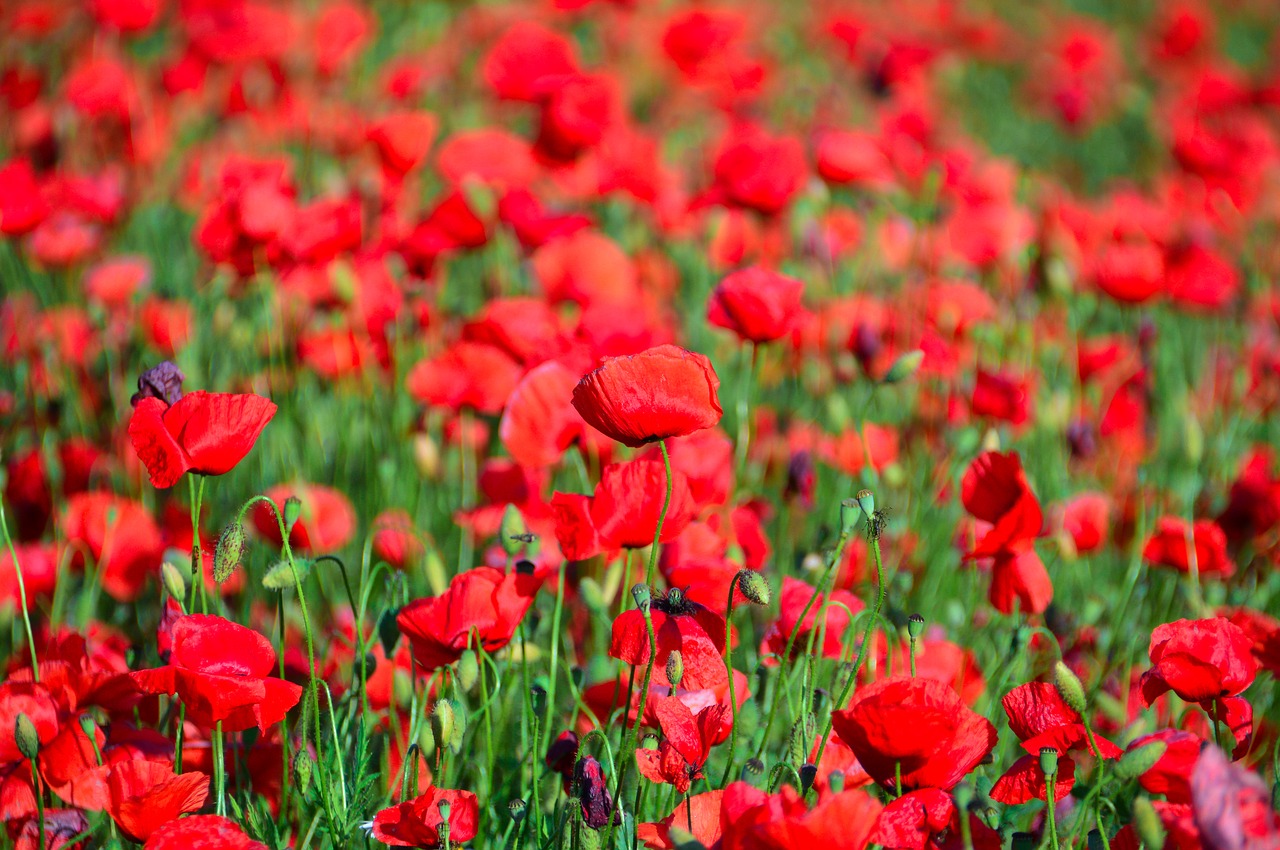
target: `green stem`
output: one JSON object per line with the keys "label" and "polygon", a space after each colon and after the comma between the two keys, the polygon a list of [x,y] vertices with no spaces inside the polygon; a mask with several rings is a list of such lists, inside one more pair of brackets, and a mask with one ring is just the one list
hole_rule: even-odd
{"label": "green stem", "polygon": [[46,846],[45,838],[46,830],[43,793],[36,758],[31,758],[30,763],[33,780],[33,788],[37,806],[38,822],[38,842],[37,847],[42,848]]}
{"label": "green stem", "polygon": [[664,503],[656,526],[647,567],[645,583],[652,589],[655,576],[660,536],[670,505],[673,490],[672,471],[669,453],[664,440],[660,440],[658,444],[663,458],[666,478]]}
{"label": "green stem", "polygon": [[[639,706],[634,724],[628,727],[628,731],[619,754],[621,765],[613,798],[618,799],[630,767],[635,761],[635,744],[638,738],[639,729],[642,724],[656,656],[656,636],[649,607],[640,608],[646,625],[649,651],[640,693]],[[615,811],[611,811],[608,826],[607,836],[604,846],[611,848]],[[624,709],[623,719],[625,725],[629,708],[629,703]]]}
{"label": "green stem", "polygon": [[214,759],[216,810],[216,814],[225,816],[226,811],[225,800],[225,782],[226,776],[224,743],[222,725],[222,721],[218,721],[215,726],[214,737]]}
{"label": "green stem", "polygon": [[1056,780],[1056,773],[1045,775],[1046,787],[1046,814],[1049,832],[1050,850],[1058,850],[1058,841],[1056,823],[1054,784]]}
{"label": "green stem", "polygon": [[32,630],[25,586],[24,577],[15,548],[7,526],[7,520],[2,499],[0,502],[0,527],[3,531],[6,546],[10,554],[18,584],[19,599],[22,616],[32,667],[33,681],[40,683],[40,677],[37,653]]}
{"label": "green stem", "polygon": [[725,622],[725,643],[724,656],[727,673],[732,721],[730,736],[730,743],[725,767],[719,784],[721,788],[725,787],[732,772],[738,732],[738,716],[736,700],[736,689],[732,664],[732,652],[730,643],[731,635],[731,619],[733,610],[734,592],[738,582],[739,574],[735,573],[729,585]]}

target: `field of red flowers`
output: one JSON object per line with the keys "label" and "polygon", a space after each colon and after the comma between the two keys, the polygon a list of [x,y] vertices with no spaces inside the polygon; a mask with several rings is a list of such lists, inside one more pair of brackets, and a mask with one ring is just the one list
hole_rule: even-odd
{"label": "field of red flowers", "polygon": [[399,847],[493,850],[1279,850],[1280,814],[1280,13],[1273,0],[173,0],[6,0],[0,16],[0,843],[27,850],[262,850]]}

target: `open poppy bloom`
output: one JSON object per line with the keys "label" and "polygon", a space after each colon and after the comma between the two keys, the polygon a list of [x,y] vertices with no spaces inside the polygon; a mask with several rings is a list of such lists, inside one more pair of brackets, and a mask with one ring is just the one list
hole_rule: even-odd
{"label": "open poppy bloom", "polygon": [[693,780],[701,778],[703,767],[709,757],[711,747],[727,738],[732,725],[732,717],[729,707],[718,704],[705,707],[695,715],[678,696],[669,696],[658,701],[655,711],[664,736],[656,751],[641,747],[636,750],[637,767],[641,774],[653,782],[672,784],[680,794],[687,792]]}
{"label": "open poppy bloom", "polygon": [[507,645],[532,603],[542,581],[535,576],[518,572],[505,573],[500,569],[485,566],[469,570],[454,577],[448,589],[439,596],[415,600],[402,609],[395,619],[400,631],[409,638],[415,662],[427,672],[455,663],[473,643],[473,635],[486,652],[493,652]]}
{"label": "open poppy bloom", "polygon": [[273,402],[253,394],[212,393],[198,391],[185,395],[171,406],[164,399],[148,396],[137,401],[128,430],[135,451],[146,467],[152,484],[161,489],[171,487],[188,471],[203,475],[222,475],[229,471],[245,457],[278,408]]}
{"label": "open poppy bloom", "polygon": [[1002,845],[1000,834],[988,826],[974,814],[962,814],[949,793],[933,788],[925,788],[905,794],[890,802],[879,815],[869,841],[890,850],[937,850],[954,845],[953,839],[961,834],[960,817],[967,815],[973,844],[977,850],[998,850]]}
{"label": "open poppy bloom", "polygon": [[585,421],[607,436],[632,448],[712,427],[720,420],[722,413],[718,398],[719,379],[707,357],[672,345],[661,345],[635,355],[608,358],[596,369],[582,378],[573,391],[573,405]]}
{"label": "open poppy bloom", "polygon": [[173,644],[169,666],[134,672],[133,678],[143,692],[151,694],[177,694],[187,708],[187,719],[207,727],[221,722],[225,731],[241,731],[255,726],[262,732],[281,720],[300,699],[302,688],[298,685],[269,675],[276,667],[276,654],[270,642],[257,632],[217,616],[191,615],[179,619],[172,628]]}
{"label": "open poppy bloom", "polygon": [[448,838],[453,845],[460,846],[474,838],[477,832],[479,810],[476,796],[472,792],[441,789],[432,787],[418,797],[379,811],[372,821],[372,837],[390,846],[429,848],[443,847],[444,843],[439,827],[446,822],[440,811],[440,803],[448,803]]}
{"label": "open poppy bloom", "polygon": [[202,807],[208,795],[210,778],[199,770],[176,775],[169,763],[141,760],[130,760],[115,764],[107,778],[110,800],[107,811],[125,835],[135,841],[144,842],[161,827],[186,813],[197,811]]}
{"label": "open poppy bloom", "polygon": [[1159,519],[1155,532],[1145,543],[1142,557],[1154,565],[1168,567],[1183,573],[1191,572],[1191,548],[1194,547],[1195,565],[1199,575],[1226,578],[1235,573],[1235,565],[1227,551],[1227,538],[1222,528],[1212,520],[1196,520],[1189,536],[1187,521],[1178,517],[1166,516]]}
{"label": "open poppy bloom", "polygon": [[888,788],[896,786],[898,770],[903,789],[932,788],[949,790],[992,751],[996,741],[996,729],[991,723],[968,708],[952,688],[937,681],[906,676],[896,676],[881,680],[859,690],[849,708],[833,713],[833,726],[836,733],[853,751],[861,765],[874,780]]}
{"label": "open poppy bloom", "polygon": [[[656,596],[652,599],[650,615],[656,639],[656,650],[653,672],[654,681],[664,687],[672,684],[666,679],[665,666],[672,652],[678,650],[681,654],[683,672],[679,687],[690,690],[715,688],[728,682],[722,655],[724,647],[725,622],[722,616],[698,603],[690,600],[679,589],[673,589],[665,596]],[[645,667],[649,661],[648,631],[642,613],[637,609],[630,609],[618,615],[612,626],[609,655],[637,667]]]}
{"label": "open poppy bloom", "polygon": [[1019,456],[1012,452],[1004,454],[988,450],[974,459],[963,477],[961,485],[961,498],[966,511],[975,518],[991,526],[966,555],[967,559],[991,557],[1003,552],[1008,553],[1026,551],[1040,533],[1043,520],[1041,508],[1026,479]]}
{"label": "open poppy bloom", "polygon": [[707,319],[713,325],[731,330],[743,340],[758,343],[774,341],[788,334],[802,310],[801,298],[805,287],[802,281],[757,266],[753,266],[733,273],[724,278],[713,292],[708,304]]}
{"label": "open poppy bloom", "polygon": [[171,821],[153,832],[143,850],[191,850],[195,848],[217,848],[221,850],[266,850],[266,845],[252,839],[232,820],[216,815],[195,815]]}

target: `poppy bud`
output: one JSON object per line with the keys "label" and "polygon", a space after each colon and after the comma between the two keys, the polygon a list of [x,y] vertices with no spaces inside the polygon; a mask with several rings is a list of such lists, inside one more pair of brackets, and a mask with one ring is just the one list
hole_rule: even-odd
{"label": "poppy bud", "polygon": [[436,479],[439,474],[441,465],[439,448],[434,440],[426,433],[415,435],[413,443],[414,462],[419,472],[425,479]]}
{"label": "poppy bud", "polygon": [[25,712],[19,712],[16,718],[14,729],[15,742],[20,753],[26,758],[32,760],[37,758],[40,748],[38,733],[32,720]]}
{"label": "poppy bud", "polygon": [[1145,797],[1138,797],[1132,802],[1133,823],[1142,843],[1146,850],[1163,850],[1165,842],[1165,830],[1160,818],[1149,798]]}
{"label": "poppy bud", "polygon": [[926,622],[923,616],[917,613],[910,615],[907,621],[907,629],[909,637],[914,641],[922,634]]}
{"label": "poppy bud", "polygon": [[738,572],[737,577],[738,588],[748,600],[755,604],[762,606],[770,605],[771,593],[768,583],[760,573],[749,569],[743,569]]}
{"label": "poppy bud", "polygon": [[426,577],[433,595],[442,595],[449,586],[449,579],[446,574],[443,561],[439,554],[434,547],[428,547],[423,562],[423,566]]}
{"label": "poppy bud", "polygon": [[452,741],[455,729],[455,717],[453,707],[450,701],[445,698],[436,702],[431,719],[432,728],[438,745],[442,748],[449,746]]}
{"label": "poppy bud", "polygon": [[173,599],[180,600],[185,599],[186,589],[186,580],[181,571],[171,562],[167,560],[161,564],[162,582],[166,590]]}
{"label": "poppy bud", "polygon": [[1183,446],[1186,458],[1193,466],[1198,465],[1203,455],[1204,441],[1204,433],[1198,421],[1192,416],[1188,414],[1185,418]]}
{"label": "poppy bud", "polygon": [[1059,660],[1055,663],[1054,672],[1054,683],[1059,694],[1068,706],[1083,717],[1088,709],[1082,682],[1066,664]]}
{"label": "poppy bud", "polygon": [[673,650],[668,657],[665,667],[666,676],[672,688],[678,687],[683,677],[684,667],[682,657],[679,650]]}
{"label": "poppy bud", "polygon": [[[427,723],[422,725],[418,732],[419,736],[417,745],[421,751],[429,753],[434,752],[437,748],[436,736],[431,724]],[[407,699],[402,701],[397,700],[399,704],[408,704],[410,700]]]}
{"label": "poppy bud", "polygon": [[213,575],[216,582],[220,584],[228,580],[240,563],[245,543],[244,528],[238,520],[227,525],[219,537],[215,551]]}
{"label": "poppy bud", "polygon": [[1056,776],[1058,769],[1058,764],[1059,758],[1057,750],[1051,747],[1042,747],[1039,753],[1039,763],[1042,771],[1046,777]]}
{"label": "poppy bud", "polygon": [[1126,781],[1138,778],[1153,768],[1167,750],[1166,742],[1159,740],[1152,740],[1146,744],[1125,752],[1117,762],[1115,769],[1116,777]]}
{"label": "poppy bud", "polygon": [[301,500],[295,496],[290,496],[285,500],[283,508],[283,517],[287,533],[292,533],[294,526],[300,517],[302,508]]}
{"label": "poppy bud", "polygon": [[799,774],[801,782],[801,795],[805,794],[812,787],[818,771],[816,765],[807,762],[800,767]]}
{"label": "poppy bud", "polygon": [[286,559],[278,562],[268,569],[263,575],[261,582],[264,588],[271,590],[282,590],[295,588],[298,581],[305,580],[310,568],[310,561],[306,559],[297,559],[292,563]]}
{"label": "poppy bud", "polygon": [[967,813],[974,798],[974,790],[972,786],[962,783],[953,789],[952,794],[955,804],[958,810],[963,813]]}
{"label": "poppy bud", "polygon": [[638,609],[643,612],[648,612],[651,604],[651,590],[645,583],[639,583],[633,586],[631,592]]}
{"label": "poppy bud", "polygon": [[808,749],[808,741],[814,725],[814,716],[810,713],[806,712],[801,721],[793,728],[790,736],[788,753],[790,761],[794,764],[803,764],[806,760]]}
{"label": "poppy bud", "polygon": [[500,523],[500,539],[504,551],[508,557],[514,557],[520,553],[522,547],[528,540],[529,532],[520,510],[513,504],[508,504],[505,509]]}
{"label": "poppy bud", "polygon": [[475,686],[480,672],[478,660],[475,652],[469,649],[463,652],[456,665],[456,672],[458,684],[464,692],[469,692]]}
{"label": "poppy bud", "polygon": [[518,824],[523,821],[527,813],[527,804],[525,800],[520,798],[512,799],[508,804],[508,809],[511,819]]}
{"label": "poppy bud", "polygon": [[302,746],[294,756],[293,767],[295,776],[300,793],[305,795],[309,789],[313,773],[314,763],[308,750]]}
{"label": "poppy bud", "polygon": [[900,355],[894,362],[881,380],[881,384],[895,384],[912,377],[918,370],[924,358],[923,350],[916,349]]}
{"label": "poppy bud", "polygon": [[843,791],[845,784],[845,775],[843,771],[839,770],[834,770],[829,774],[828,781],[828,787],[832,793],[837,794]]}

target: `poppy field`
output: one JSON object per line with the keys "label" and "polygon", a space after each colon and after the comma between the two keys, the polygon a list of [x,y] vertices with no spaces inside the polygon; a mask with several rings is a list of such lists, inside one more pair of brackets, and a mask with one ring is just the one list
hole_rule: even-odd
{"label": "poppy field", "polygon": [[1271,0],[796,0],[13,0],[0,6],[0,847],[28,850],[362,850],[384,846],[492,850],[1280,850],[1280,39],[1280,12]]}

